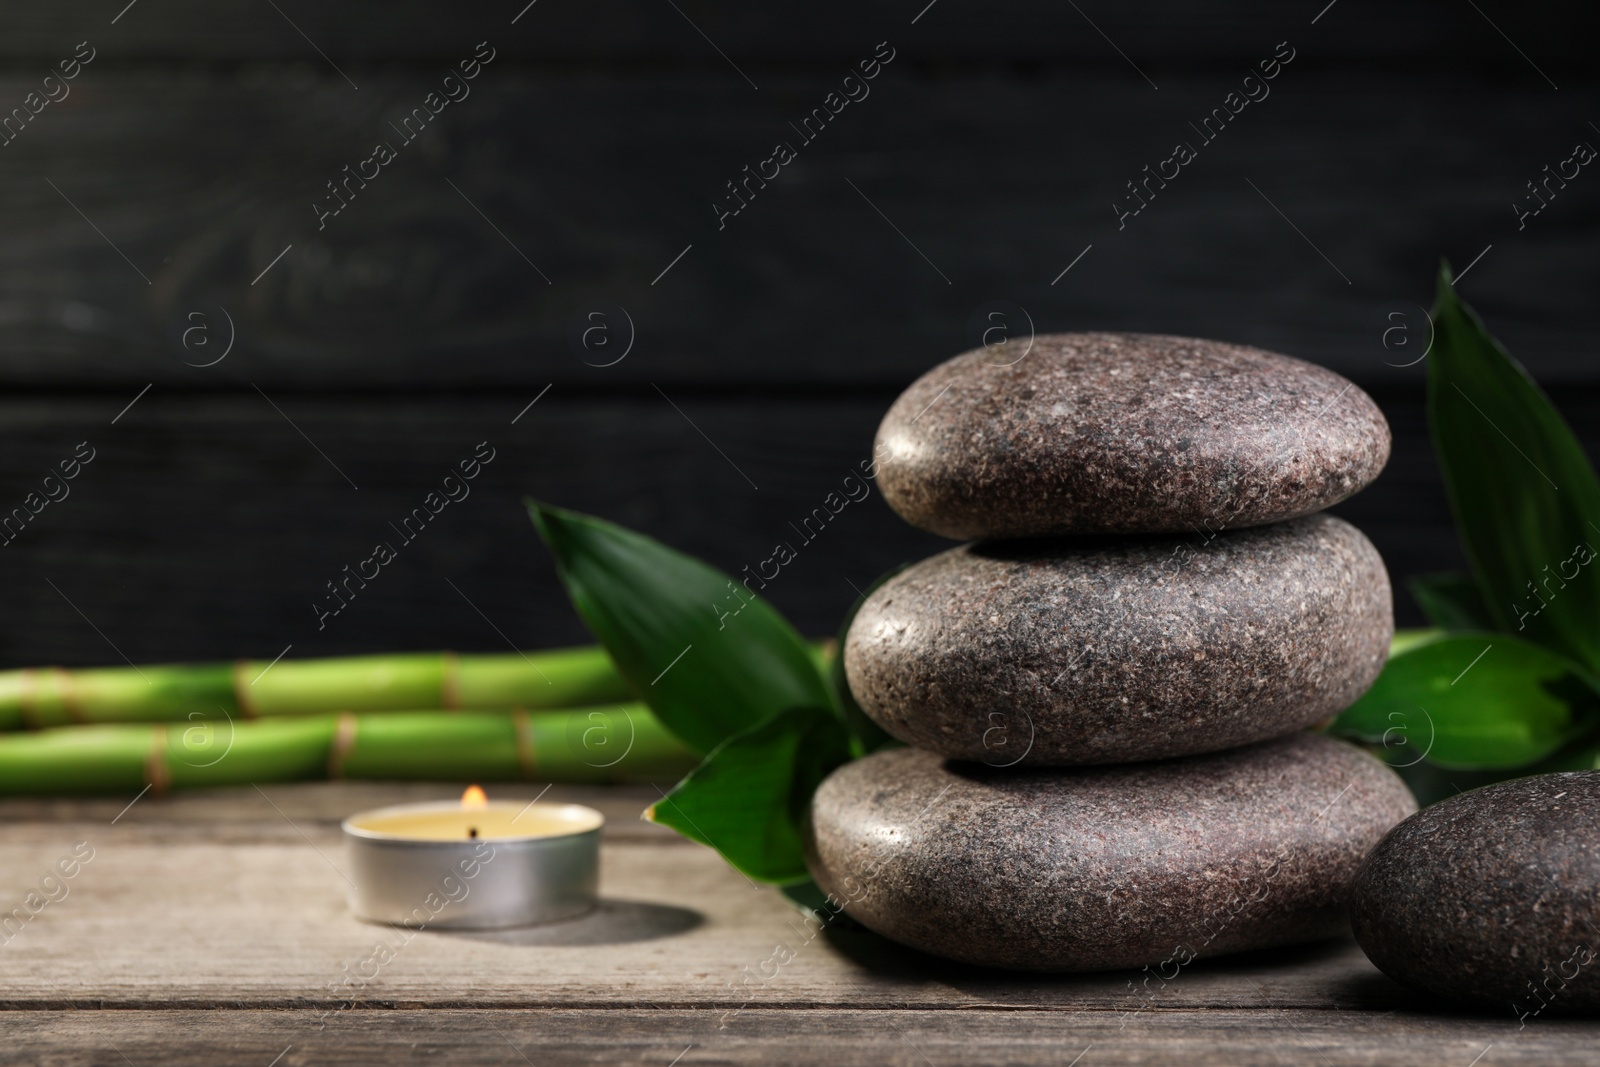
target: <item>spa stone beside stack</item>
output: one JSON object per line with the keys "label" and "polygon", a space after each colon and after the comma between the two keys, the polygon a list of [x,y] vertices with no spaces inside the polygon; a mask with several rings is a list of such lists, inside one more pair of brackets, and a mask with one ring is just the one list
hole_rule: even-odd
{"label": "spa stone beside stack", "polygon": [[1537,775],[1479,788],[1442,801],[1395,827],[1370,853],[1356,879],[1351,906],[1353,932],[1364,951],[1380,969],[1402,983],[1436,995],[1514,1014],[1522,1025],[1546,1012],[1600,1015],[1600,835],[1600,770]]}
{"label": "spa stone beside stack", "polygon": [[874,453],[884,497],[907,521],[947,536],[985,538],[909,567],[872,591],[854,618],[842,652],[852,693],[869,717],[915,750],[883,751],[835,771],[812,799],[807,855],[815,880],[867,926],[912,946],[969,962],[1038,970],[1080,970],[1180,960],[1325,936],[1341,928],[1351,882],[1366,851],[1416,807],[1402,782],[1376,759],[1339,741],[1297,733],[1352,704],[1380,672],[1393,631],[1390,585],[1376,549],[1351,525],[1317,512],[1367,485],[1388,459],[1388,427],[1370,399],[1338,374],[1246,346],[1148,335],[1051,335],[966,354],[935,368],[902,394],[883,421]]}

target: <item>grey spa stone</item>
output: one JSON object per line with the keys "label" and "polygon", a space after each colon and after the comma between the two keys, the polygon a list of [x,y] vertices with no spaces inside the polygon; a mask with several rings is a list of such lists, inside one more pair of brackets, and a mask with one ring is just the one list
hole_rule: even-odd
{"label": "grey spa stone", "polygon": [[1002,771],[906,748],[882,751],[834,770],[813,796],[806,836],[808,866],[817,883],[853,918],[886,937],[921,950],[969,963],[1038,971],[1075,971],[1158,965],[1168,970],[1198,958],[1335,936],[1346,929],[1345,908],[1351,882],[1367,850],[1416,807],[1403,782],[1381,762],[1347,743],[1304,733],[1228,752],[1154,763],[1066,770]]}
{"label": "grey spa stone", "polygon": [[950,550],[912,566],[878,587],[860,608],[845,639],[844,660],[851,691],[865,712],[892,736],[940,755],[1006,766],[1064,766],[1155,759],[1212,751],[1284,735],[1327,719],[1358,699],[1384,665],[1393,630],[1391,590],[1382,559],[1361,532],[1336,517],[1317,515],[1269,526],[1198,536],[980,542]]}
{"label": "grey spa stone", "polygon": [[880,425],[875,448],[880,487],[888,504],[912,525],[953,538],[1006,538],[1088,533],[1166,532],[1256,525],[1309,514],[1345,499],[1373,481],[1388,459],[1391,439],[1386,420],[1371,399],[1344,377],[1312,364],[1247,346],[1161,335],[1086,333],[1037,336],[961,355],[924,374],[898,398]]}
{"label": "grey spa stone", "polygon": [[1397,981],[1434,994],[1509,1013],[1523,1022],[1543,1014],[1600,1012],[1600,770],[1536,775],[1469,791],[1428,808],[1393,829],[1371,853],[1357,879],[1352,904],[1352,925],[1358,941],[1376,966]]}

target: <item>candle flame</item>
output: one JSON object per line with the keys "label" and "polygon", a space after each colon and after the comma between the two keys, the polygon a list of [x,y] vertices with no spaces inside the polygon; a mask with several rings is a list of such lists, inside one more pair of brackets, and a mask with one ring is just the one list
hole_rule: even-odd
{"label": "candle flame", "polygon": [[479,786],[475,784],[468,787],[464,792],[461,799],[461,806],[463,810],[483,809],[487,807],[488,799],[484,790]]}

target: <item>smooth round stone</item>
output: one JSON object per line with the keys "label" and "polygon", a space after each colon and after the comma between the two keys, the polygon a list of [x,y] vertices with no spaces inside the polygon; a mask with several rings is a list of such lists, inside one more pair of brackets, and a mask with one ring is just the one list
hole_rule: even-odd
{"label": "smooth round stone", "polygon": [[961,355],[924,374],[898,398],[879,427],[875,449],[880,487],[889,506],[914,526],[954,538],[1007,538],[1086,533],[1168,532],[1257,525],[1311,513],[1341,501],[1373,481],[1389,457],[1390,433],[1384,417],[1370,398],[1341,375],[1302,361],[1247,346],[1159,335],[1088,333],[1043,335]]}
{"label": "smooth round stone", "polygon": [[1357,529],[1331,516],[1320,515],[1214,536],[980,542],[947,551],[904,570],[874,591],[857,612],[843,650],[850,689],[865,712],[895,738],[942,755],[996,765],[1061,766],[1154,759],[1212,751],[1284,735],[1327,719],[1357,700],[1382,670],[1393,631],[1391,591],[1382,559]]}
{"label": "smooth round stone", "polygon": [[1600,1013],[1600,770],[1534,776],[1472,790],[1425,809],[1392,830],[1374,849],[1357,877],[1351,908],[1352,927],[1360,945],[1377,967],[1401,983],[1445,997],[1469,1001],[1528,1020],[1539,1015],[1569,1012]]}
{"label": "smooth round stone", "polygon": [[883,936],[928,952],[970,963],[1040,971],[1070,971],[1161,965],[1165,977],[1191,959],[1328,937],[1344,931],[1348,888],[1366,851],[1416,806],[1403,782],[1382,763],[1352,746],[1319,735],[1302,734],[1242,749],[1180,760],[1102,768],[1003,772],[910,749],[887,750],[845,765],[826,778],[813,797],[807,831],[807,862],[814,879],[849,915]]}

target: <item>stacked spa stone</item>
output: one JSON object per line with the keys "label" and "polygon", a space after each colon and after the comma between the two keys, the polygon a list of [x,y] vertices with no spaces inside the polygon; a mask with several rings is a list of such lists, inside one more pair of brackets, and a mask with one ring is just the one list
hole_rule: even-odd
{"label": "stacked spa stone", "polygon": [[963,354],[925,374],[898,399],[880,426],[875,455],[885,500],[914,526],[970,542],[905,569],[872,591],[855,617],[842,650],[851,691],[868,716],[909,747],[885,750],[836,770],[814,795],[807,854],[814,878],[866,926],[911,946],[969,962],[1042,970],[1077,970],[1164,963],[1327,936],[1343,930],[1351,882],[1366,851],[1416,807],[1402,782],[1379,761],[1349,745],[1307,731],[1355,701],[1380,672],[1393,631],[1390,587],[1380,556],[1355,527],[1319,512],[1370,483],[1389,455],[1388,425],[1368,396],[1336,374],[1297,360],[1238,345],[1161,336],[1073,333]]}

